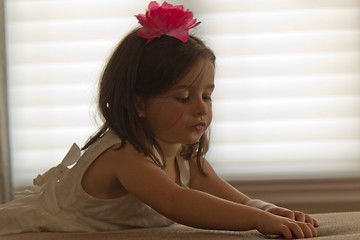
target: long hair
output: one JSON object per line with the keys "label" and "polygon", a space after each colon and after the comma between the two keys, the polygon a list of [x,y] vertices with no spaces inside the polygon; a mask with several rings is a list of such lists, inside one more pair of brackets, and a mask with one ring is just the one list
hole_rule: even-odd
{"label": "long hair", "polygon": [[[208,59],[215,64],[215,54],[200,39],[194,36],[190,35],[188,41],[184,43],[175,38],[164,35],[149,42],[135,34],[138,29],[134,29],[118,45],[104,70],[99,86],[99,93],[98,106],[104,122],[103,126],[99,130],[94,136],[90,138],[83,148],[85,150],[109,129],[113,130],[122,140],[121,148],[128,142],[132,144],[138,151],[143,153],[148,156],[160,167],[165,168],[165,164],[161,160],[157,158],[154,152],[154,146],[162,156],[161,150],[150,129],[138,115],[136,107],[135,95],[144,99],[156,96],[168,90],[173,86],[201,59]],[[183,146],[180,154],[189,160],[192,157],[196,156],[199,169],[203,172],[202,163],[202,159],[208,149],[208,134],[204,133],[198,143]]]}

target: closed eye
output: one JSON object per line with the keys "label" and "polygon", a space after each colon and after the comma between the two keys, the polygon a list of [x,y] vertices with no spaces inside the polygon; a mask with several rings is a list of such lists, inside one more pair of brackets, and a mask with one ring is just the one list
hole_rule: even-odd
{"label": "closed eye", "polygon": [[189,97],[175,97],[175,100],[181,103],[187,103],[189,99]]}
{"label": "closed eye", "polygon": [[204,96],[203,99],[205,101],[212,101],[212,100],[211,96]]}

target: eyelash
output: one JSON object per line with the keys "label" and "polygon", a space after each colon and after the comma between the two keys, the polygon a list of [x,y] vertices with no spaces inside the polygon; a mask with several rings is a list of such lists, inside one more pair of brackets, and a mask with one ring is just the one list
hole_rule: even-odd
{"label": "eyelash", "polygon": [[[178,97],[174,98],[177,99],[175,100],[181,103],[187,103],[189,99],[189,97],[183,98]],[[210,97],[204,96],[203,99],[205,101],[212,101],[212,98],[209,96]]]}
{"label": "eyelash", "polygon": [[207,96],[209,97],[204,97],[202,98],[206,101],[212,101],[212,100],[211,96]]}
{"label": "eyelash", "polygon": [[189,97],[184,98],[178,97],[174,98],[177,99],[175,100],[181,103],[186,103],[189,99]]}

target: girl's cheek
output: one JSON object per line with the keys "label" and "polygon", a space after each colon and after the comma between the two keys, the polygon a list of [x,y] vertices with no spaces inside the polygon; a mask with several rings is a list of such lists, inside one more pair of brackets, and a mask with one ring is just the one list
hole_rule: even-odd
{"label": "girl's cheek", "polygon": [[169,119],[169,123],[175,124],[178,123],[181,118],[182,118],[186,111],[187,110],[182,107],[174,106],[170,108],[168,112]]}
{"label": "girl's cheek", "polygon": [[171,116],[173,117],[182,115],[184,111],[180,108],[175,106],[176,107],[173,107],[169,108],[169,114],[173,114]]}
{"label": "girl's cheek", "polygon": [[213,118],[212,112],[212,108],[210,108],[208,114],[208,118],[209,122],[208,120],[208,124],[209,126],[212,121],[212,116]]}

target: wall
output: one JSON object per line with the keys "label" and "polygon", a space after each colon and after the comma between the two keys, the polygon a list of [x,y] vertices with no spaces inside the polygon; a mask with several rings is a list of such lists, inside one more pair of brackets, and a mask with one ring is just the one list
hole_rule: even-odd
{"label": "wall", "polygon": [[341,212],[354,211],[360,211],[360,178],[350,178],[348,179],[315,179],[311,180],[307,179],[302,180],[280,181],[258,181],[236,182],[229,182],[235,187],[244,193],[253,198],[264,200],[293,210],[303,211],[307,213]]}

